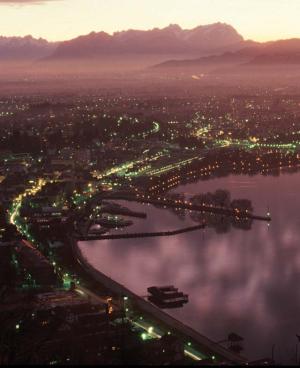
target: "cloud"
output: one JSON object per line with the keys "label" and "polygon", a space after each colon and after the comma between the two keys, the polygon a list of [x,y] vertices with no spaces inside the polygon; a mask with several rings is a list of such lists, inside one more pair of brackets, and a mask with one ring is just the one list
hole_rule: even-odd
{"label": "cloud", "polygon": [[3,5],[21,5],[38,4],[42,4],[48,2],[57,1],[59,0],[0,0],[0,6]]}

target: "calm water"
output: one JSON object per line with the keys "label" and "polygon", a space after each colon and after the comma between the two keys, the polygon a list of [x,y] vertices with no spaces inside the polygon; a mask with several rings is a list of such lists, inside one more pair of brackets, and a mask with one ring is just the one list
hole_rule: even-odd
{"label": "calm water", "polygon": [[[232,198],[251,198],[256,214],[266,214],[269,206],[273,220],[269,227],[266,222],[254,222],[251,230],[246,231],[233,228],[225,234],[218,234],[212,229],[184,234],[170,238],[158,238],[89,242],[80,244],[84,254],[95,268],[125,285],[140,295],[145,295],[148,286],[173,284],[189,295],[191,301],[183,308],[169,313],[215,341],[223,340],[231,332],[236,332],[245,338],[245,356],[254,359],[267,356],[271,357],[272,345],[275,344],[275,358],[277,362],[288,362],[295,358],[295,352],[297,341],[295,334],[300,332],[300,211],[300,174],[286,174],[279,177],[247,176],[233,176],[182,186],[176,190],[190,195],[220,189],[230,190]],[[172,230],[194,224],[187,213],[186,219],[182,220],[169,210],[158,209],[152,206],[122,202],[128,207],[147,212],[148,220],[139,219],[125,232]]]}

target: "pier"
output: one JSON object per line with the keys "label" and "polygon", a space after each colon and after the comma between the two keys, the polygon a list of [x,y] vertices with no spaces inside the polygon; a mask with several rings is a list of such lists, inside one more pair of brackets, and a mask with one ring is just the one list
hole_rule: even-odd
{"label": "pier", "polygon": [[271,216],[267,215],[268,216],[257,215],[250,212],[243,211],[236,208],[229,208],[221,207],[210,205],[196,205],[190,202],[186,201],[177,200],[173,201],[169,199],[165,198],[160,198],[156,199],[152,197],[139,194],[134,195],[126,194],[111,193],[109,194],[105,194],[101,199],[123,200],[132,201],[142,203],[155,205],[177,209],[182,209],[191,211],[211,213],[219,215],[227,216],[242,219],[248,219],[253,220],[271,222]]}
{"label": "pier", "polygon": [[242,211],[238,209],[233,209],[221,207],[204,205],[195,205],[191,203],[186,203],[177,201],[163,200],[147,199],[137,200],[140,202],[169,207],[169,208],[182,209],[199,212],[208,212],[219,215],[234,217],[241,219],[246,219],[262,221],[271,222],[271,216],[262,216],[253,214],[249,212]]}
{"label": "pier", "polygon": [[143,238],[156,237],[160,237],[173,236],[188,232],[190,232],[203,229],[206,227],[206,223],[204,222],[201,224],[196,226],[190,227],[185,228],[173,231],[158,232],[142,233],[123,234],[105,235],[92,235],[80,236],[76,239],[79,241],[103,240],[122,239]]}

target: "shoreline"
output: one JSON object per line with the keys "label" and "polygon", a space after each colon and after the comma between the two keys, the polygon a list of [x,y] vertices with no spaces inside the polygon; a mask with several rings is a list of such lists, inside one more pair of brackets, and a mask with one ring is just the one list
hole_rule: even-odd
{"label": "shoreline", "polygon": [[240,364],[247,364],[247,359],[231,352],[225,348],[189,327],[182,323],[159,308],[150,303],[127,288],[104,274],[90,265],[87,261],[79,247],[76,239],[72,238],[71,243],[72,254],[81,267],[96,281],[109,290],[122,297],[127,297],[131,299],[135,307],[143,312],[144,312],[152,317],[163,325],[168,326],[174,331],[178,331],[180,335],[187,336],[187,342],[189,338],[191,339],[201,346],[207,355],[216,355],[219,359],[222,358],[228,361]]}

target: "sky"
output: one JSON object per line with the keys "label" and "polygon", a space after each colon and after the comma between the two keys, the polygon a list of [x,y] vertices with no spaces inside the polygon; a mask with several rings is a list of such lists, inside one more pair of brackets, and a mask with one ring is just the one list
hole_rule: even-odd
{"label": "sky", "polygon": [[30,34],[35,37],[42,37],[51,41],[65,40],[94,31],[104,31],[108,33],[130,29],[151,29],[155,27],[161,28],[175,23],[186,29],[202,25],[220,22],[231,24],[246,39],[262,41],[300,37],[300,0],[0,0],[0,36],[24,36]]}

